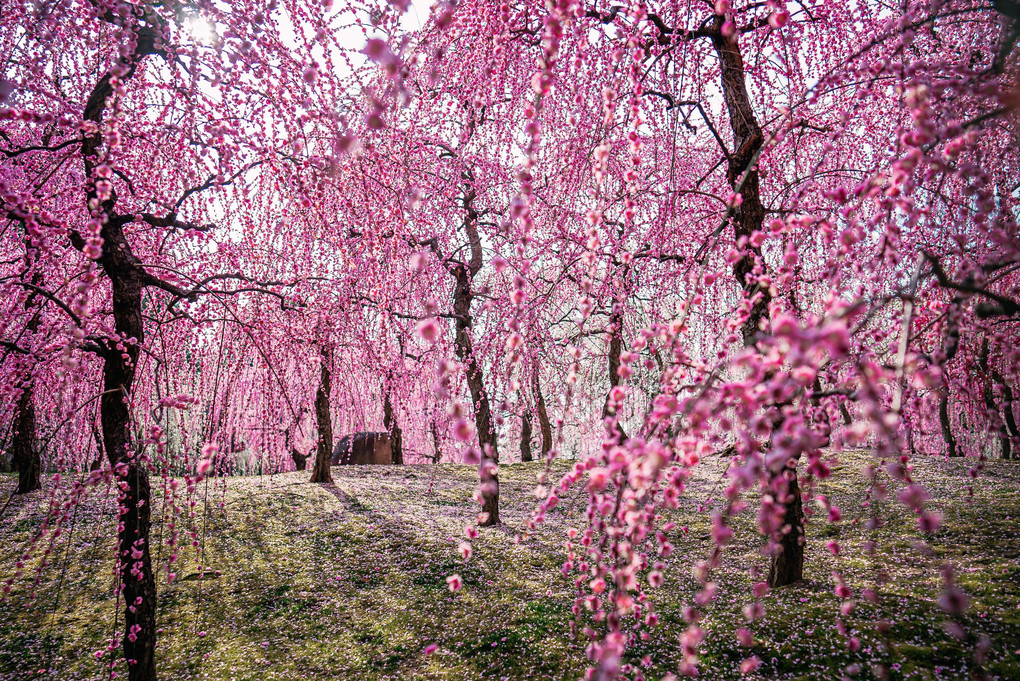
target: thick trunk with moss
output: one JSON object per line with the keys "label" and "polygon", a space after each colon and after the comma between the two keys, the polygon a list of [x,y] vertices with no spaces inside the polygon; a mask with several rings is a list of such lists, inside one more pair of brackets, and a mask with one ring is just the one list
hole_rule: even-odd
{"label": "thick trunk with moss", "polygon": [[316,451],[316,457],[310,481],[314,483],[332,483],[331,468],[331,456],[333,448],[333,433],[330,410],[331,390],[332,349],[324,344],[320,346],[320,382],[316,393],[315,408],[318,430],[318,441]]}

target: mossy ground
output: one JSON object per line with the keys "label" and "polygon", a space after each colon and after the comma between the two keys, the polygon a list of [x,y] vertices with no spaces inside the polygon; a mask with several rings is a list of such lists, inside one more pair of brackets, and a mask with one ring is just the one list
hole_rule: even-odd
{"label": "mossy ground", "polygon": [[[204,564],[221,574],[198,580],[196,555],[190,550],[174,567],[179,579],[167,585],[166,550],[156,549],[159,565],[159,666],[161,679],[271,680],[336,679],[577,679],[586,667],[584,643],[568,636],[573,583],[560,573],[566,528],[583,524],[584,501],[573,492],[551,515],[542,530],[519,543],[515,538],[535,503],[531,491],[543,463],[504,465],[501,470],[503,528],[483,529],[470,561],[463,563],[455,550],[476,508],[470,500],[476,472],[457,465],[334,468],[335,486],[309,485],[306,473],[219,480],[199,495],[197,521]],[[983,671],[993,678],[1020,679],[1020,463],[992,462],[975,482],[968,479],[966,462],[918,461],[916,475],[945,519],[925,555],[914,548],[920,537],[910,513],[890,498],[877,510],[888,522],[875,533],[865,530],[864,485],[859,472],[865,455],[842,454],[843,466],[820,489],[843,508],[844,521],[834,526],[814,516],[808,526],[807,582],[766,596],[766,617],[750,625],[756,644],[751,652],[738,646],[732,632],[745,623],[739,610],[750,600],[750,567],[765,568],[751,510],[737,518],[735,538],[715,579],[721,587],[704,623],[710,633],[703,649],[702,678],[737,678],[740,661],[752,653],[761,657],[760,678],[837,679],[849,665],[858,664],[861,678],[872,678],[872,663],[891,665],[893,679],[970,678],[975,637],[986,634],[993,644]],[[37,556],[0,607],[0,680],[109,678],[108,656],[94,657],[121,628],[112,572],[113,499],[95,494],[79,508],[51,552],[51,564],[36,575]],[[709,553],[710,509],[719,503],[721,462],[714,459],[699,467],[684,504],[669,518],[678,525],[666,583],[654,592],[662,621],[649,640],[631,649],[629,661],[654,680],[677,668],[683,607],[696,591],[690,567]],[[0,581],[10,577],[22,548],[42,524],[47,495],[37,493],[14,501],[0,519]],[[839,603],[832,591],[831,572],[840,569],[855,593],[873,584],[880,568],[889,574],[878,607],[861,604],[843,621],[864,645],[854,654],[835,630]],[[945,632],[945,617],[935,602],[941,590],[940,567],[949,560],[956,565],[959,583],[971,595],[971,607],[960,622],[972,639],[962,643]],[[453,571],[463,576],[464,590],[453,595],[444,580]],[[873,624],[882,616],[893,623],[888,638],[879,637]],[[831,556],[823,544],[835,538],[844,546],[841,559]],[[154,541],[163,536],[162,508],[155,505]],[[878,541],[877,560],[869,559],[862,547],[869,538]],[[4,477],[0,489],[5,501],[14,482]]]}

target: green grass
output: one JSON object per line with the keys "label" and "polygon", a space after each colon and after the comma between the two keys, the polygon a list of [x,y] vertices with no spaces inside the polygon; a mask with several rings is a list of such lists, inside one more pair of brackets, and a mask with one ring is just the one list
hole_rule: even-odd
{"label": "green grass", "polygon": [[[585,641],[568,636],[574,584],[560,573],[566,528],[583,526],[584,501],[569,494],[538,533],[517,538],[536,501],[529,493],[541,464],[505,465],[501,471],[503,528],[482,530],[469,563],[455,552],[473,512],[474,469],[456,465],[334,468],[335,486],[309,485],[306,473],[215,481],[200,499],[195,522],[177,519],[182,535],[196,524],[203,547],[201,562],[190,548],[173,567],[179,579],[167,585],[166,549],[155,548],[159,573],[159,668],[162,679],[217,679],[225,681],[295,679],[579,679],[586,666]],[[916,522],[891,496],[878,509],[888,523],[874,534],[854,518],[866,519],[859,454],[846,454],[843,469],[819,489],[843,509],[844,521],[835,527],[815,516],[808,525],[807,584],[767,595],[765,618],[750,625],[756,643],[751,651],[738,647],[732,631],[746,624],[739,610],[750,600],[751,568],[765,569],[752,510],[734,520],[736,535],[713,579],[721,586],[703,624],[710,631],[702,650],[702,678],[737,678],[740,662],[752,652],[763,660],[758,678],[837,679],[849,665],[859,665],[859,678],[873,678],[872,663],[896,664],[891,679],[970,678],[975,637],[987,634],[993,645],[984,672],[1006,680],[1020,675],[1020,465],[993,461],[969,496],[965,462],[917,461],[915,474],[932,495],[931,505],[945,515],[944,527],[927,539],[931,551],[918,552]],[[121,624],[112,576],[113,499],[96,493],[80,507],[52,548],[50,564],[36,575],[39,551],[0,608],[0,680],[109,678],[92,653],[104,649]],[[668,518],[678,523],[665,584],[652,593],[662,620],[648,641],[635,641],[626,659],[654,680],[677,668],[683,608],[697,590],[690,566],[709,554],[710,509],[719,506],[719,460],[700,466],[679,509]],[[19,554],[42,524],[46,494],[14,500],[0,521],[0,581],[12,577]],[[944,631],[945,617],[936,604],[941,588],[939,569],[947,560],[956,564],[959,584],[971,595],[971,609],[960,621],[972,639],[961,643]],[[860,601],[844,623],[862,642],[862,650],[852,654],[834,629],[839,602],[832,592],[831,571],[841,570],[856,593],[880,579],[878,605]],[[166,535],[162,506],[155,505],[153,545]],[[460,573],[465,588],[455,595],[446,588],[446,576]],[[843,558],[835,559],[823,547],[832,538],[843,544]],[[869,537],[878,541],[877,561],[863,553]],[[891,622],[888,636],[879,636],[874,623],[883,618]],[[0,492],[5,498],[14,482],[3,477]],[[199,563],[215,572],[199,579]],[[427,657],[422,650],[434,642],[438,650]]]}

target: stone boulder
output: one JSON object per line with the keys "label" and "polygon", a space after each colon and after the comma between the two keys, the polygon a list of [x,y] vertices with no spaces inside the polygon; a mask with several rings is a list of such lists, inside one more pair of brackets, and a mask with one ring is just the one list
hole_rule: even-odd
{"label": "stone boulder", "polygon": [[390,435],[384,432],[358,432],[344,437],[338,442],[333,452],[331,460],[332,465],[389,465],[394,463]]}

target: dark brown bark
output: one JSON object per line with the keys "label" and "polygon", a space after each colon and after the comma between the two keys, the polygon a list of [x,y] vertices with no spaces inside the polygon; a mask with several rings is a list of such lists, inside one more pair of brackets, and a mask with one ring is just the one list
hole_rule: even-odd
{"label": "dark brown bark", "polygon": [[104,392],[100,401],[101,423],[104,445],[111,467],[118,471],[121,479],[121,518],[118,545],[125,620],[124,655],[128,665],[128,676],[131,681],[152,681],[156,678],[155,661],[155,632],[156,590],[152,570],[149,544],[150,524],[150,483],[146,464],[137,461],[131,438],[128,404],[133,385],[140,344],[145,340],[141,304],[143,287],[137,265],[121,230],[107,222],[103,229],[104,249],[100,261],[111,282],[116,332],[123,337],[137,339],[136,343],[126,344],[123,353],[109,347],[104,354]]}
{"label": "dark brown bark", "polygon": [[18,474],[19,480],[14,494],[25,494],[41,488],[41,465],[39,452],[36,443],[36,413],[34,401],[33,383],[31,378],[27,378],[18,402],[14,420],[10,449],[12,467]]}
{"label": "dark brown bark", "polygon": [[[623,346],[623,304],[615,301],[611,312],[608,330],[609,335],[608,370],[610,389],[609,393],[620,384],[621,380],[618,372],[621,364],[621,357]],[[603,420],[615,415],[610,406],[610,394],[607,394],[602,413]],[[618,416],[615,425],[616,440],[621,443],[626,440],[627,436],[623,428],[619,423]]]}
{"label": "dark brown bark", "polygon": [[290,428],[285,430],[284,438],[286,447],[290,450],[292,459],[295,465],[295,470],[300,471],[306,470],[307,464],[308,454],[302,453],[293,445],[292,432]]}
{"label": "dark brown bark", "polygon": [[530,462],[533,460],[531,448],[532,428],[530,414],[526,413],[522,416],[521,437],[521,462]]}
{"label": "dark brown bark", "polygon": [[96,421],[94,418],[90,424],[97,451],[97,457],[90,467],[90,471],[102,470],[103,462],[105,457],[104,452],[103,439]]}
{"label": "dark brown bark", "polygon": [[[128,244],[123,228],[133,218],[115,214],[115,195],[102,204],[92,185],[87,188],[87,202],[91,215],[102,219],[102,253],[98,262],[110,281],[115,331],[120,338],[104,341],[103,393],[100,400],[101,431],[108,460],[120,479],[120,520],[117,538],[119,569],[124,607],[123,653],[127,664],[129,681],[155,681],[156,613],[157,598],[150,553],[150,486],[147,465],[138,459],[132,443],[129,406],[140,348],[145,339],[141,297],[146,284],[157,281],[146,272]],[[112,94],[111,73],[106,73],[95,86],[85,107],[84,118],[96,124],[101,131],[108,98]],[[126,60],[127,72],[119,77],[123,82],[132,77],[138,64],[145,56],[158,53],[156,29],[147,28],[138,31],[135,52]],[[100,131],[83,137],[82,150],[87,178],[92,178],[102,140]],[[72,233],[72,244],[83,249],[84,243],[79,234]]]}
{"label": "dark brown bark", "polygon": [[[749,239],[755,231],[762,231],[766,212],[760,197],[760,176],[757,164],[757,156],[764,143],[764,136],[753,109],[746,87],[744,66],[737,36],[723,36],[721,29],[722,17],[716,17],[717,30],[713,31],[711,38],[721,66],[721,83],[733,137],[733,150],[727,154],[727,178],[730,186],[738,190],[743,202],[735,210],[734,233],[738,240],[742,237]],[[762,320],[767,316],[770,297],[768,290],[747,280],[760,256],[759,248],[747,244],[742,258],[733,265],[734,277],[752,302],[749,316],[741,328],[745,348],[752,345]]]}
{"label": "dark brown bark", "polygon": [[[744,65],[737,35],[727,37],[721,32],[723,17],[716,17],[710,36],[721,67],[720,80],[733,138],[733,150],[727,152],[727,178],[730,185],[741,197],[741,204],[735,208],[734,233],[737,240],[750,238],[755,231],[763,231],[766,212],[760,196],[760,175],[757,164],[758,155],[765,141],[763,133],[754,111],[746,86]],[[782,502],[785,508],[784,528],[789,528],[780,543],[784,550],[770,560],[769,582],[773,587],[789,584],[802,579],[804,558],[804,535],[801,493],[794,469]],[[746,242],[743,256],[732,266],[734,278],[750,301],[749,315],[740,328],[744,347],[753,347],[762,322],[767,318],[770,295],[768,290],[749,278],[761,259],[760,249]],[[773,484],[782,485],[782,481],[772,480]]]}
{"label": "dark brown bark", "polygon": [[[954,359],[959,347],[959,317],[961,313],[962,299],[958,297],[952,301],[947,312],[947,324],[941,350],[943,355],[941,365],[943,369]],[[958,444],[952,428],[949,405],[951,393],[948,377],[944,377],[939,402],[939,414],[941,431],[946,447],[947,456],[952,457],[959,456]]]}
{"label": "dark brown bark", "polygon": [[804,553],[804,539],[802,499],[796,472],[788,468],[784,472],[784,477],[788,485],[785,499],[781,500],[785,510],[779,545],[782,550],[771,558],[768,579],[769,586],[773,588],[797,583],[803,579]]}
{"label": "dark brown bark", "polygon": [[480,452],[479,474],[483,505],[480,526],[499,525],[499,477],[491,472],[499,460],[497,441],[492,423],[491,411],[482,371],[474,355],[472,335],[473,316],[471,310],[474,298],[472,283],[474,278],[482,268],[483,260],[482,244],[478,229],[479,214],[474,205],[476,193],[471,172],[466,170],[462,175],[465,189],[460,201],[465,214],[462,225],[469,241],[470,258],[466,263],[452,258],[443,258],[444,264],[455,279],[453,295],[453,315],[456,322],[455,351],[463,367],[471,396]]}
{"label": "dark brown bark", "polygon": [[1020,458],[1020,429],[1018,429],[1017,422],[1013,411],[1014,399],[1013,391],[1002,375],[994,367],[991,371],[992,378],[999,386],[1003,396],[1003,402],[1002,406],[1004,419],[1006,428],[1012,440],[1012,458]]}
{"label": "dark brown bark", "polygon": [[539,378],[538,367],[535,366],[533,376],[534,389],[536,404],[536,410],[538,417],[542,440],[541,447],[541,453],[544,460],[547,457],[553,446],[553,435],[550,420],[548,415],[544,398],[541,389]]}
{"label": "dark brown bark", "polygon": [[333,483],[330,469],[333,446],[333,433],[330,410],[331,388],[332,349],[324,343],[320,347],[320,382],[316,393],[315,408],[318,430],[318,439],[315,462],[310,481],[314,483]]}
{"label": "dark brown bark", "polygon": [[384,388],[384,426],[390,435],[390,443],[392,454],[392,463],[395,465],[403,465],[402,436],[402,432],[396,419],[389,391]]}
{"label": "dark brown bark", "polygon": [[473,299],[469,269],[462,266],[455,271],[457,281],[454,293],[454,312],[457,317],[455,344],[456,353],[465,370],[465,374],[472,400],[480,451],[480,483],[482,490],[484,519],[479,524],[483,526],[500,524],[498,503],[499,489],[498,477],[490,473],[489,467],[498,463],[498,449],[492,423],[490,407],[481,369],[474,355],[471,333],[472,321],[470,306]]}
{"label": "dark brown bark", "polygon": [[946,447],[947,456],[951,457],[955,457],[959,456],[958,445],[952,428],[949,407],[949,388],[945,387],[942,392],[939,399],[939,414],[941,431]]}
{"label": "dark brown bark", "polygon": [[[31,366],[28,366],[22,385],[22,392],[17,405],[14,419],[10,446],[11,466],[19,475],[19,481],[14,494],[25,494],[41,488],[41,464],[40,453],[37,443],[37,423],[34,393],[35,384]],[[26,334],[32,336],[39,330],[41,310],[36,303],[36,292],[31,292],[24,302],[24,308],[30,315],[26,325]],[[28,238],[27,234],[25,242],[26,252],[25,259],[26,271],[32,267]],[[42,282],[42,277],[37,271],[32,277],[32,285],[39,286]]]}
{"label": "dark brown bark", "polygon": [[1011,446],[1010,435],[999,412],[999,408],[994,396],[993,379],[989,366],[989,354],[990,344],[987,338],[983,340],[979,355],[979,364],[982,374],[982,394],[989,427],[995,431],[999,441],[1001,459],[1011,459]]}
{"label": "dark brown bark", "polygon": [[434,450],[432,463],[438,463],[441,458],[441,450],[438,429],[434,421],[430,422],[430,430],[431,432]]}

